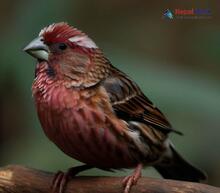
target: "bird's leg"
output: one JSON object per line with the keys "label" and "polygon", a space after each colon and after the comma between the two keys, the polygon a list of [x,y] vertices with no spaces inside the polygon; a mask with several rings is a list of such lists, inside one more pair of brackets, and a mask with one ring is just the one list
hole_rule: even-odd
{"label": "bird's leg", "polygon": [[124,178],[122,182],[124,187],[124,193],[129,193],[130,191],[132,186],[135,185],[136,185],[136,184],[138,180],[141,176],[141,171],[143,167],[144,166],[140,163],[141,164],[138,164],[133,173],[133,174],[130,175]]}
{"label": "bird's leg", "polygon": [[66,173],[62,172],[63,171],[58,171],[55,175],[52,182],[52,188],[51,186],[52,193],[64,193],[65,188],[68,182],[69,178],[73,178],[75,176],[79,173],[85,170],[93,168],[92,166],[86,165],[81,165],[83,166],[78,166],[70,168]]}

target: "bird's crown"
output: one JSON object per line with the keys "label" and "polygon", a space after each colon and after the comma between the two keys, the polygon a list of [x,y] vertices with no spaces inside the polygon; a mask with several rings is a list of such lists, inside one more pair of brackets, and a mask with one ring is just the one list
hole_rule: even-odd
{"label": "bird's crown", "polygon": [[39,36],[41,36],[43,37],[43,41],[47,44],[60,43],[66,43],[70,45],[73,44],[75,44],[82,47],[89,48],[98,48],[96,44],[85,34],[81,31],[76,28],[73,27],[64,22],[59,22],[61,23],[54,23],[44,28],[40,31]]}

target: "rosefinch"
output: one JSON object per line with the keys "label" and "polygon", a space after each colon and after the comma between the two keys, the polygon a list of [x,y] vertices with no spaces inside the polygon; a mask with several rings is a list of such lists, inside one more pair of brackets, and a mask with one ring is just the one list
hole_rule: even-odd
{"label": "rosefinch", "polygon": [[68,176],[73,176],[82,171],[94,167],[106,170],[110,170],[124,168],[136,168],[133,174],[125,178],[123,182],[124,187],[124,192],[128,193],[141,175],[141,170],[143,166],[153,166],[165,178],[198,182],[206,178],[205,174],[187,162],[177,153],[167,136],[171,132],[176,132],[161,111],[145,96],[136,83],[131,80],[128,76],[113,66],[103,53],[91,39],[85,34],[77,29],[72,27],[65,23],[57,23],[44,28],[40,33],[38,38],[32,41],[24,50],[39,60],[35,72],[36,76],[32,88],[34,98],[40,122],[48,138],[52,141],[66,154],[86,164],[86,165],[75,167],[71,169],[65,174],[61,172],[56,175],[53,182],[53,191],[63,192]]}

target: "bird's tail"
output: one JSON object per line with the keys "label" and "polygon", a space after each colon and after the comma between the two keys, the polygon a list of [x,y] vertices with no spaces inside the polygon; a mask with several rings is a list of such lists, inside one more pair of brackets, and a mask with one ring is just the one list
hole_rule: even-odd
{"label": "bird's tail", "polygon": [[166,159],[157,165],[153,167],[165,178],[170,179],[180,180],[184,181],[199,182],[203,180],[206,180],[207,176],[206,177],[205,173],[193,166],[182,158],[177,152],[171,144],[170,147],[172,158]]}

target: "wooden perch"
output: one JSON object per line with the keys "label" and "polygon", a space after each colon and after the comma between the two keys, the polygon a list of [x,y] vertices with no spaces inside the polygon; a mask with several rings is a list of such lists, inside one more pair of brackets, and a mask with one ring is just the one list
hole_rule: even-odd
{"label": "wooden perch", "polygon": [[[0,168],[0,193],[46,193],[50,192],[50,185],[54,174],[46,172],[28,168],[20,166],[9,166]],[[139,180],[137,185],[133,187],[131,193],[220,193],[220,188],[215,187],[203,184],[186,182],[170,180],[160,179],[156,179],[148,178],[144,177]],[[123,177],[87,177],[76,177],[69,182],[65,193],[122,193],[123,191],[121,183]]]}

